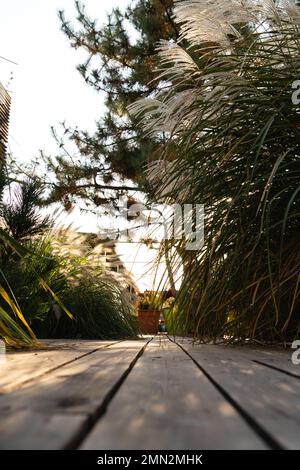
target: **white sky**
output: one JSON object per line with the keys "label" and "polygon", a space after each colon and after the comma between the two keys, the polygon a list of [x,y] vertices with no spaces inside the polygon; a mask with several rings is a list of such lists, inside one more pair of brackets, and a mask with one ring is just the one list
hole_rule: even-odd
{"label": "white sky", "polygon": [[[83,79],[74,68],[83,57],[80,52],[70,48],[68,40],[60,30],[60,24],[57,14],[58,9],[64,8],[72,19],[75,12],[73,0],[49,0],[45,1],[31,0],[11,0],[2,5],[0,21],[0,55],[17,62],[18,67],[0,60],[0,79],[6,86],[11,70],[14,74],[14,78],[8,88],[12,93],[12,107],[10,129],[10,144],[16,156],[25,159],[30,159],[33,155],[37,155],[40,148],[47,150],[55,149],[49,130],[50,125],[66,119],[69,123],[92,129],[96,118],[102,113],[102,97],[84,84]],[[123,5],[128,2],[124,0],[115,1],[107,0],[106,2],[87,0],[85,2],[91,14],[97,15],[100,23],[105,21],[105,13],[115,4]]]}
{"label": "white sky", "polygon": [[[81,128],[92,130],[96,119],[100,117],[103,110],[103,97],[85,84],[75,67],[84,58],[84,54],[71,48],[67,39],[60,30],[60,24],[57,13],[58,9],[65,9],[67,15],[71,20],[75,15],[74,0],[0,0],[0,55],[17,63],[17,66],[0,59],[0,80],[10,91],[12,99],[9,146],[18,162],[27,161],[39,154],[39,149],[43,149],[47,154],[55,153],[56,147],[50,132],[50,126],[65,120],[71,125],[77,125]],[[149,262],[153,257],[154,252],[136,245],[123,244],[119,246],[119,251],[125,261],[127,268],[131,270],[141,290],[152,287],[153,275],[145,274],[149,269]],[[124,7],[130,2],[127,0],[84,0],[88,13],[93,17],[98,18],[100,24],[105,22],[106,14],[114,6]],[[73,222],[75,228],[86,231],[96,231],[96,217],[84,215],[75,210],[71,217],[66,217],[65,223]],[[9,81],[12,72],[14,78]]]}

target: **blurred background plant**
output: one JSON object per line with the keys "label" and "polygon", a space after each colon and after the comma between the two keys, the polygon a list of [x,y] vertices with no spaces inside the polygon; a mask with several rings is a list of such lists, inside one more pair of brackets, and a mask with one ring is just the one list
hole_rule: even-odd
{"label": "blurred background plant", "polygon": [[152,199],[159,203],[205,204],[205,243],[203,249],[196,251],[186,251],[187,238],[174,239],[161,247],[161,258],[167,252],[173,273],[178,273],[183,266],[181,286],[175,300],[179,328],[186,333],[192,333],[203,341],[222,338],[228,341],[251,339],[261,341],[290,340],[299,336],[300,322],[300,247],[299,243],[300,147],[300,106],[292,102],[292,83],[300,77],[299,49],[300,45],[300,9],[293,2],[253,1],[220,1],[197,0],[175,2],[175,23],[181,28],[178,41],[161,40],[158,50],[160,89],[153,95],[130,106],[131,113],[138,119],[146,135],[160,140],[160,159],[154,156],[148,167],[148,181],[152,191]]}
{"label": "blurred background plant", "polygon": [[142,310],[157,311],[161,310],[163,301],[161,293],[151,292],[145,291],[144,293],[140,295],[138,303],[138,308]]}
{"label": "blurred background plant", "polygon": [[40,345],[36,337],[53,338],[115,338],[136,336],[136,328],[131,305],[118,283],[103,267],[90,248],[83,249],[83,236],[79,237],[74,253],[74,239],[72,246],[68,245],[60,232],[53,230],[53,222],[48,215],[43,216],[41,210],[43,187],[34,180],[29,179],[17,184],[9,185],[3,168],[1,174],[1,194],[0,219],[1,223],[0,240],[0,271],[1,277],[0,296],[0,336],[10,345],[15,347],[34,346]]}

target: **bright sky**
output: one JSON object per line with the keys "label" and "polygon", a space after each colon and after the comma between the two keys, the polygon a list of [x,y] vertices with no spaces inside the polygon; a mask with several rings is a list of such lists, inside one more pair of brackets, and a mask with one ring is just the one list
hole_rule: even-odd
{"label": "bright sky", "polygon": [[[2,7],[0,22],[0,55],[17,62],[18,67],[0,60],[0,79],[6,86],[12,71],[14,75],[13,81],[9,84],[9,89],[12,93],[12,108],[10,128],[11,139],[10,144],[16,156],[25,159],[30,159],[33,155],[37,155],[40,148],[47,150],[55,149],[49,130],[50,125],[66,119],[70,123],[91,129],[96,118],[102,113],[102,97],[84,84],[83,80],[75,68],[83,57],[80,52],[70,48],[67,39],[60,30],[60,24],[57,14],[58,9],[65,9],[71,18],[74,17],[74,0],[50,0],[41,2],[37,0],[11,0]],[[107,0],[106,2],[87,0],[84,1],[92,15],[97,15],[100,23],[105,21],[105,14],[114,4],[125,5],[128,0]]]}
{"label": "bright sky", "polygon": [[[39,149],[43,149],[47,154],[55,153],[55,144],[50,132],[50,126],[65,120],[70,124],[90,130],[94,129],[94,123],[103,111],[103,96],[86,86],[82,78],[75,68],[84,57],[80,52],[70,48],[68,40],[60,30],[60,24],[57,13],[58,9],[65,9],[68,17],[73,18],[75,13],[74,0],[10,0],[2,3],[0,21],[0,55],[17,63],[15,65],[0,59],[0,80],[11,93],[12,99],[9,146],[18,162],[27,161],[39,154]],[[152,287],[153,275],[144,273],[149,271],[149,262],[153,255],[146,247],[139,247],[135,245],[123,244],[119,246],[119,251],[125,261],[127,268],[131,270],[141,290]],[[98,18],[100,24],[105,22],[106,14],[114,6],[124,7],[130,2],[127,0],[84,0],[88,13],[93,17]],[[96,231],[96,217],[85,215],[75,211],[72,216],[64,219],[66,223],[73,222],[75,228],[86,231]]]}

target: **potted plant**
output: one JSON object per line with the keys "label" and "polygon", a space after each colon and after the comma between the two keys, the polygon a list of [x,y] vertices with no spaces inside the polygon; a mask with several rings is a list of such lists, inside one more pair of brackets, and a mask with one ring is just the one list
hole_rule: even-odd
{"label": "potted plant", "polygon": [[160,314],[161,314],[161,298],[159,294],[149,293],[145,292],[145,293],[141,295],[138,304],[138,319],[139,329],[142,334],[157,334],[158,330]]}

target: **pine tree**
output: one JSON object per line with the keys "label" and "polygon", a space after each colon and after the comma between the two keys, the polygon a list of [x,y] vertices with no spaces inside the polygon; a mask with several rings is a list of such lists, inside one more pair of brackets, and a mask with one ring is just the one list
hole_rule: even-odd
{"label": "pine tree", "polygon": [[[108,197],[107,189],[112,187],[118,191],[127,191],[133,186],[128,180],[133,181],[134,187],[147,191],[146,183],[143,177],[143,166],[159,147],[159,141],[146,137],[138,127],[134,118],[128,115],[127,106],[139,98],[153,95],[162,84],[158,80],[154,70],[157,58],[155,51],[158,41],[162,39],[177,39],[177,29],[172,18],[172,0],[139,0],[122,12],[117,7],[108,15],[106,26],[100,27],[95,19],[91,19],[82,5],[76,1],[78,29],[67,19],[64,11],[59,12],[62,30],[69,39],[72,48],[85,50],[87,54],[86,62],[77,66],[87,85],[100,92],[104,90],[106,111],[98,120],[96,133],[92,135],[85,131],[69,128],[65,123],[63,140],[54,132],[61,150],[61,155],[54,159],[47,158],[48,169],[55,175],[55,183],[49,198],[50,202],[60,200],[68,207],[78,197],[89,200],[98,207],[117,193],[110,192]],[[66,141],[74,143],[78,152],[77,158],[66,150]]]}
{"label": "pine tree", "polygon": [[[44,189],[40,184],[38,180],[28,179],[13,189],[12,196],[8,202],[1,200],[0,213],[0,221],[7,233],[17,241],[25,241],[43,233],[50,229],[53,224],[49,215],[42,215],[40,211],[40,207],[42,203],[42,196]],[[0,183],[0,187],[4,187],[2,181]],[[4,177],[0,173],[1,179]]]}

